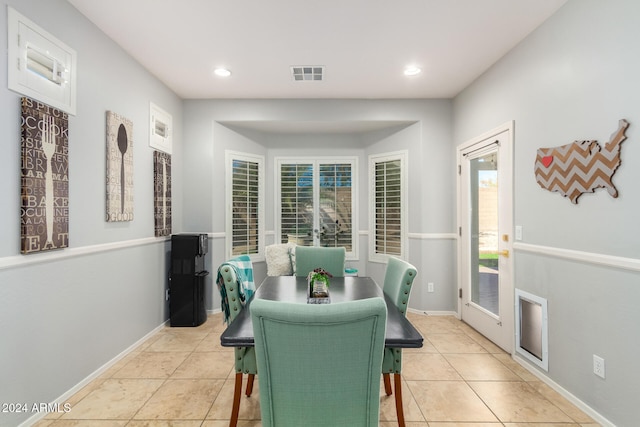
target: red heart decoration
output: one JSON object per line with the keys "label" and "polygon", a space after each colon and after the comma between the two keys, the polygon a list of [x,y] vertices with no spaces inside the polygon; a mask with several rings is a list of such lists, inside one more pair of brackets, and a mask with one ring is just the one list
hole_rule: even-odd
{"label": "red heart decoration", "polygon": [[550,167],[549,166],[553,161],[553,156],[543,156],[541,160],[543,165],[546,167]]}

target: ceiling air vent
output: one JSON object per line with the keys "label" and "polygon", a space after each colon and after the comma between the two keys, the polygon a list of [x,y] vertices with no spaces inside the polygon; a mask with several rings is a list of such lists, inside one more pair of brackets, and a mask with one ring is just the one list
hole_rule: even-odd
{"label": "ceiling air vent", "polygon": [[291,70],[294,81],[323,81],[324,77],[324,66],[292,66]]}

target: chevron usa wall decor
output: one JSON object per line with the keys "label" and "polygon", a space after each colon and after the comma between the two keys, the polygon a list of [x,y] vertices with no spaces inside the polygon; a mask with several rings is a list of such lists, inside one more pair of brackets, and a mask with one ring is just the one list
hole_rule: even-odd
{"label": "chevron usa wall decor", "polygon": [[621,162],[620,157],[620,145],[626,138],[625,132],[629,125],[626,120],[621,119],[617,130],[611,135],[610,140],[603,147],[595,140],[574,141],[573,143],[557,147],[538,149],[535,162],[535,174],[536,180],[541,187],[546,190],[559,193],[570,200],[573,204],[577,204],[579,198],[583,193],[594,192],[598,188],[605,188],[613,198],[617,198],[618,192],[611,180]]}

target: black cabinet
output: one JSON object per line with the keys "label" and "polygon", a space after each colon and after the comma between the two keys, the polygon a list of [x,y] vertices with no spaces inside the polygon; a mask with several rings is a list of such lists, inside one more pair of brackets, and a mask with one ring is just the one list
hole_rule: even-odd
{"label": "black cabinet", "polygon": [[171,268],[169,292],[170,326],[197,326],[205,322],[207,317],[205,305],[205,279],[209,272],[205,270],[204,258],[208,251],[208,236],[204,234],[177,234],[171,236]]}

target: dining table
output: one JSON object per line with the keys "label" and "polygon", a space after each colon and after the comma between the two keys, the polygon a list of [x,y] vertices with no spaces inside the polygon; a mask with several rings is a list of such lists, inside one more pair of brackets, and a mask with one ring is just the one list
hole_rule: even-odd
{"label": "dining table", "polygon": [[[385,346],[391,348],[419,348],[423,346],[423,338],[419,332],[396,306],[393,300],[386,295],[378,284],[370,277],[349,276],[345,277],[334,277],[330,278],[329,295],[329,304],[377,297],[384,298],[387,308],[387,317],[385,341]],[[258,287],[251,299],[221,335],[221,345],[225,347],[254,347],[254,335],[250,310],[252,300],[257,298],[269,300],[290,302],[304,304],[308,304],[308,282],[306,277],[292,276],[268,276]]]}

